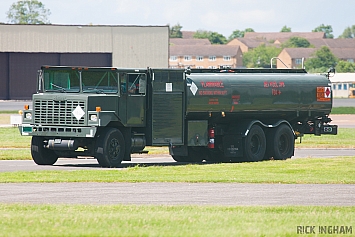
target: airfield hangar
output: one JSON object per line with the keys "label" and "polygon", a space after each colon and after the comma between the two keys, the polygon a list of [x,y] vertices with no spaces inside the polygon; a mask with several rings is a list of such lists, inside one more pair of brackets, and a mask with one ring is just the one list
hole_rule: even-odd
{"label": "airfield hangar", "polygon": [[32,98],[32,94],[36,92],[36,83],[37,71],[42,65],[63,66],[83,66],[141,68],[151,67],[160,68],[168,68],[169,40],[169,26],[107,26],[85,25],[24,25],[0,24],[0,100],[28,100]]}

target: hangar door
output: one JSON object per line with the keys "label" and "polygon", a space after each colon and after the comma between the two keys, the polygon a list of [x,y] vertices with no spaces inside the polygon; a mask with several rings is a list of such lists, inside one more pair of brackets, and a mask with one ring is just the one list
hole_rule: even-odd
{"label": "hangar door", "polygon": [[0,53],[0,60],[2,64],[0,71],[1,84],[7,85],[8,88],[0,90],[0,99],[21,100],[30,100],[36,91],[36,83],[37,71],[42,65],[61,66],[87,66],[108,67],[112,66],[112,53]]}

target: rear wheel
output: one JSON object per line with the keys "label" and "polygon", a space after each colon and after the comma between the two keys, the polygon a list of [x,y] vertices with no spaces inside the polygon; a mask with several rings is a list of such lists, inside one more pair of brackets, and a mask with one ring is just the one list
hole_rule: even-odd
{"label": "rear wheel", "polygon": [[244,159],[251,162],[256,161],[261,161],[264,157],[266,149],[266,141],[265,134],[263,130],[260,126],[256,125],[253,125],[250,129],[248,134],[246,138],[244,138]]}
{"label": "rear wheel", "polygon": [[45,148],[43,143],[44,139],[43,137],[33,136],[31,142],[31,154],[33,159],[36,164],[41,165],[53,165],[58,159],[58,155],[52,150]]}
{"label": "rear wheel", "polygon": [[96,139],[95,156],[99,164],[103,167],[116,167],[120,165],[124,157],[125,149],[125,145],[124,138],[122,134],[119,129],[113,128],[108,128],[101,131]]}
{"label": "rear wheel", "polygon": [[290,127],[284,124],[276,128],[274,132],[271,134],[270,139],[269,146],[271,149],[272,154],[271,156],[276,160],[284,160],[291,157],[294,153],[294,136],[292,131]]}

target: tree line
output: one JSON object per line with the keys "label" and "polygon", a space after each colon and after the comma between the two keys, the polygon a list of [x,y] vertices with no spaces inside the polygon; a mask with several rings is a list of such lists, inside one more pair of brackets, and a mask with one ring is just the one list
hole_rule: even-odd
{"label": "tree line", "polygon": [[[224,44],[236,38],[243,38],[246,32],[256,32],[251,28],[247,28],[244,30],[234,30],[228,38],[221,34],[217,32],[202,30],[197,30],[192,37],[197,38],[205,38],[209,39],[212,44]],[[334,37],[333,33],[333,29],[331,25],[326,25],[322,24],[312,30],[312,32],[325,32],[325,38],[333,39]],[[181,29],[183,28],[179,23],[170,27],[170,38],[182,38],[182,34]],[[355,24],[346,28],[343,32],[338,38],[355,38]],[[292,32],[291,27],[287,27],[285,24],[279,32]]]}

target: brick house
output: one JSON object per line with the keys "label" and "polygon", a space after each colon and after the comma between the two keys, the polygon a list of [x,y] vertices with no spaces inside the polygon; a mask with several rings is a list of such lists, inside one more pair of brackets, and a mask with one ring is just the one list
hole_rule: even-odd
{"label": "brick house", "polygon": [[238,68],[243,67],[242,56],[242,52],[239,46],[231,45],[174,45],[170,44],[170,49],[169,68],[184,68],[188,67],[195,68],[214,68],[227,67]]}

